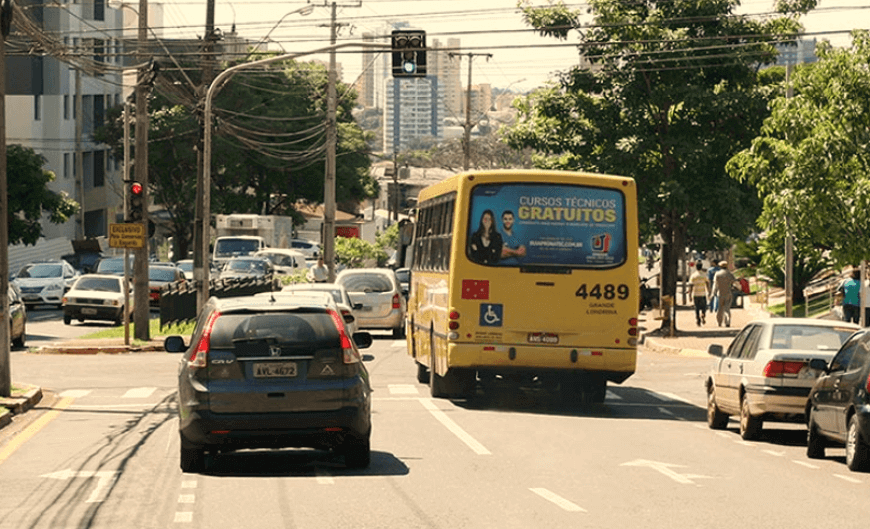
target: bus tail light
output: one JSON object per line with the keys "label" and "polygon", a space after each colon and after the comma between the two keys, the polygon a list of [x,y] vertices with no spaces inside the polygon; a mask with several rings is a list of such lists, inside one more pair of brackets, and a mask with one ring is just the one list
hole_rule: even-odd
{"label": "bus tail light", "polygon": [[205,324],[203,333],[195,348],[188,359],[188,367],[192,369],[206,368],[207,364],[207,357],[210,346],[210,335],[217,319],[221,312],[215,311],[210,314],[208,319]]}
{"label": "bus tail light", "polygon": [[763,376],[770,378],[779,378],[787,376],[795,376],[807,365],[802,361],[780,361],[774,360],[767,363],[763,371]]}
{"label": "bus tail light", "polygon": [[460,327],[460,321],[459,323],[460,314],[455,310],[451,310],[448,314],[448,329],[453,332],[448,333],[448,338],[454,340],[459,338],[459,333],[457,332]]}

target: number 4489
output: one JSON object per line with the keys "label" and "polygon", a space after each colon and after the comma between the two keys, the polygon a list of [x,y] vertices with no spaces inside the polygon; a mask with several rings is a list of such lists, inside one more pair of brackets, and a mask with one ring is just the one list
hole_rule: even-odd
{"label": "number 4489", "polygon": [[625,284],[613,285],[615,284],[600,284],[588,285],[584,283],[580,285],[575,295],[584,299],[590,298],[611,300],[617,298],[621,300],[627,299],[629,292],[629,287]]}

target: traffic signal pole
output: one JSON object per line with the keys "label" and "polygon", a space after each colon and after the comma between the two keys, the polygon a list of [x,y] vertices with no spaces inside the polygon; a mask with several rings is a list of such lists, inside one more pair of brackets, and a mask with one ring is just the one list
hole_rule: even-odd
{"label": "traffic signal pole", "polygon": [[[148,169],[148,130],[149,122],[148,115],[147,90],[145,80],[147,69],[144,65],[146,60],[146,49],[148,10],[148,0],[139,0],[137,47],[137,56],[142,64],[137,73],[137,83],[135,88],[136,100],[135,155],[135,181],[142,186],[142,216],[137,222],[143,222],[147,231],[148,221],[148,186],[149,182]],[[134,264],[134,335],[137,340],[150,341],[150,311],[149,300],[150,296],[148,263],[149,247],[147,241],[142,247],[134,250],[135,259]]]}

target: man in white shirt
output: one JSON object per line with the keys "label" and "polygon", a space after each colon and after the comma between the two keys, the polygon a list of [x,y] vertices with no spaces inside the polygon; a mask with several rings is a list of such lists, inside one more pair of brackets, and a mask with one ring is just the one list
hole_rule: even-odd
{"label": "man in white shirt", "polygon": [[326,283],[328,279],[328,269],[325,265],[322,257],[318,257],[317,264],[309,270],[308,279],[316,283]]}

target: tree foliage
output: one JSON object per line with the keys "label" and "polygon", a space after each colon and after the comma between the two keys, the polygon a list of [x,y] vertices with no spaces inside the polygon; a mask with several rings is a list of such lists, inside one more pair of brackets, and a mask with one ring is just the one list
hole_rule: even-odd
{"label": "tree foliage", "polygon": [[7,189],[8,211],[7,223],[9,244],[17,244],[21,243],[34,245],[43,234],[41,220],[45,213],[52,224],[62,224],[68,221],[70,217],[79,211],[79,205],[62,192],[54,192],[46,186],[57,178],[53,172],[43,168],[46,162],[45,158],[32,149],[17,145],[7,145]]}
{"label": "tree foliage", "polygon": [[[750,185],[730,179],[725,170],[726,161],[749,144],[761,126],[768,104],[778,86],[770,83],[776,79],[758,74],[759,65],[773,63],[777,54],[773,44],[782,34],[799,32],[801,28],[795,18],[783,17],[757,21],[733,13],[739,2],[731,0],[710,1],[626,2],[619,0],[591,0],[589,10],[594,20],[587,26],[580,26],[581,12],[568,12],[561,2],[548,7],[523,7],[525,19],[543,35],[567,39],[566,27],[580,31],[579,51],[590,65],[578,65],[560,74],[557,80],[516,102],[520,119],[506,134],[510,146],[535,149],[534,162],[537,167],[600,172],[633,177],[638,183],[641,229],[646,235],[659,234],[665,242],[663,254],[663,294],[674,294],[676,290],[678,249],[690,245],[696,249],[713,249],[725,238],[747,235],[760,208]],[[812,5],[780,6],[787,13]]]}
{"label": "tree foliage", "polygon": [[[294,209],[298,202],[321,204],[324,199],[328,75],[325,67],[314,63],[285,61],[271,64],[269,69],[241,70],[228,80],[216,94],[213,104],[211,186],[211,214],[245,213],[289,215],[300,224],[305,220]],[[150,104],[149,157],[150,192],[155,203],[165,207],[170,219],[170,230],[179,248],[179,258],[186,256],[193,234],[199,133],[197,97],[178,92],[188,79],[178,71],[163,72]],[[377,195],[377,182],[369,175],[368,136],[356,123],[351,113],[357,95],[349,86],[339,83],[336,113],[336,204],[350,204]],[[98,133],[99,139],[112,145],[118,157],[122,152],[120,109],[114,109],[105,128]],[[251,54],[249,62],[264,58],[267,54]]]}
{"label": "tree foliage", "polygon": [[[728,172],[739,180],[756,186],[763,201],[763,212],[758,222],[771,240],[783,241],[788,228],[794,237],[796,262],[825,251],[839,267],[870,258],[870,247],[865,243],[870,231],[870,92],[870,32],[855,31],[851,48],[834,48],[824,44],[817,49],[818,62],[797,67],[792,80],[793,98],[781,97],[773,102],[771,115],[765,121],[760,134],[749,147],[735,156],[728,164]],[[773,243],[772,250],[782,255],[782,246]]]}

